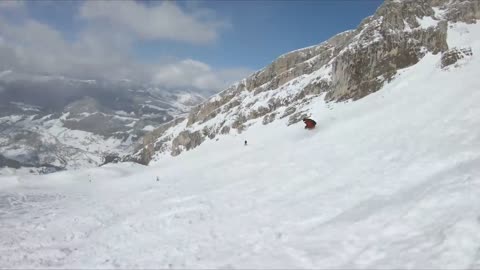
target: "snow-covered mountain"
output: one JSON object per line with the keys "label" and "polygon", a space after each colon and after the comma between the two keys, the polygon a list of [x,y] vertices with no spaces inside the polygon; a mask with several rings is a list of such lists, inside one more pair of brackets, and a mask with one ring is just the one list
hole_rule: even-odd
{"label": "snow-covered mountain", "polygon": [[[0,266],[8,268],[105,268],[237,269],[478,269],[480,265],[480,115],[480,57],[480,23],[447,22],[446,43],[449,49],[442,53],[426,52],[416,64],[397,70],[394,76],[377,91],[353,102],[327,103],[323,95],[313,96],[296,109],[314,115],[319,125],[313,130],[304,130],[303,125],[284,117],[263,126],[263,117],[253,118],[243,123],[247,127],[241,134],[229,133],[217,135],[215,140],[206,139],[201,145],[178,156],[162,155],[148,167],[133,163],[108,164],[103,167],[62,172],[40,176],[0,176]],[[177,127],[179,134],[187,123],[181,123]],[[219,115],[204,122],[215,123]]]}
{"label": "snow-covered mountain", "polygon": [[145,164],[166,154],[177,155],[185,150],[189,150],[221,134],[239,134],[260,120],[264,125],[284,118],[288,119],[287,125],[295,124],[307,115],[321,120],[322,115],[314,115],[308,108],[309,104],[319,98],[331,103],[355,101],[379,90],[397,77],[402,69],[412,66],[431,53],[440,57],[438,65],[440,69],[448,70],[471,60],[473,52],[469,44],[449,44],[448,40],[452,27],[461,23],[474,24],[479,17],[479,1],[458,1],[442,0],[420,1],[395,1],[391,0],[382,4],[375,14],[363,20],[357,29],[341,33],[320,44],[285,54],[263,69],[258,71],[193,109],[185,119],[177,119],[145,136],[143,144],[138,147],[135,154],[126,158]]}
{"label": "snow-covered mountain", "polygon": [[[151,85],[140,85],[125,81],[114,82],[110,81],[83,80],[54,76],[29,76],[12,72],[3,73],[0,80],[0,153],[5,158],[20,162],[16,166],[32,167],[32,171],[39,171],[35,167],[41,167],[41,171],[78,168],[86,166],[95,166],[101,164],[106,156],[112,160],[117,155],[123,155],[132,151],[132,145],[142,136],[162,124],[187,113],[192,106],[204,100],[200,95],[185,91],[163,91]],[[0,168],[8,164],[0,161]]]}

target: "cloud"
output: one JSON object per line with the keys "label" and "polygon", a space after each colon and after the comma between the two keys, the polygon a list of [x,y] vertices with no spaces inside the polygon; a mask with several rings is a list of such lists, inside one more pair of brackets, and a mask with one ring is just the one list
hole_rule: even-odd
{"label": "cloud", "polygon": [[24,1],[0,1],[0,11],[9,10],[22,10],[24,16],[16,16],[14,20],[7,14],[0,12],[0,71],[9,70],[20,73],[69,76],[80,79],[128,79],[136,81],[157,83],[167,88],[188,88],[210,93],[221,90],[230,83],[243,77],[252,71],[245,69],[215,69],[204,63],[190,59],[175,62],[150,64],[141,63],[134,57],[135,43],[144,40],[169,40],[200,45],[215,41],[219,36],[221,29],[229,24],[216,19],[214,10],[188,5],[184,10],[172,2],[154,2],[155,6],[149,6],[133,1],[87,1],[80,4],[77,15],[81,23],[79,28],[67,39],[65,33],[52,26],[30,18]]}
{"label": "cloud", "polygon": [[13,69],[17,71],[30,73],[56,74],[80,77],[115,77],[126,75],[124,70],[125,66],[134,68],[128,58],[128,54],[124,51],[118,50],[106,40],[102,40],[99,35],[91,34],[85,32],[78,41],[73,43],[66,41],[61,33],[47,25],[31,19],[27,19],[20,24],[10,24],[6,21],[0,18],[0,56],[2,56],[2,62],[0,68],[5,69]]}
{"label": "cloud", "polygon": [[102,24],[112,24],[118,26],[144,40],[170,40],[187,42],[192,43],[206,43],[214,41],[218,38],[220,28],[229,25],[216,19],[212,12],[201,12],[202,10],[188,14],[176,5],[170,2],[164,2],[152,7],[148,7],[137,2],[131,1],[88,1],[81,7],[80,14],[81,18],[96,22]]}
{"label": "cloud", "polygon": [[4,1],[0,1],[0,11],[6,11],[19,10],[23,10],[25,7],[25,3],[24,1],[16,0],[2,0]]}
{"label": "cloud", "polygon": [[246,76],[252,72],[251,70],[242,68],[233,69],[215,70],[208,65],[204,63],[190,59],[186,59],[178,62],[158,67],[155,71],[153,78],[153,82],[171,88],[193,88],[209,94],[213,93],[228,86],[230,84],[237,80]]}

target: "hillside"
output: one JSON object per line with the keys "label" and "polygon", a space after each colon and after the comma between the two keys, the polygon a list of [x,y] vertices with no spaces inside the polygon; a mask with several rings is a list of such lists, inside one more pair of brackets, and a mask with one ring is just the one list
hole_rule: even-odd
{"label": "hillside", "polygon": [[306,116],[323,117],[313,114],[307,108],[309,103],[319,97],[329,103],[355,101],[379,90],[399,75],[399,70],[412,66],[429,54],[440,55],[442,59],[439,64],[443,69],[453,65],[461,58],[471,58],[472,48],[453,45],[447,42],[449,28],[455,22],[474,23],[479,17],[480,1],[452,1],[442,0],[420,1],[391,1],[384,2],[373,15],[363,20],[357,29],[341,33],[318,45],[291,52],[281,56],[269,65],[194,108],[184,120],[178,119],[160,127],[144,137],[142,145],[138,146],[135,154],[124,158],[146,164],[165,155],[178,155],[222,134],[239,134],[248,129],[253,120],[260,119],[264,125],[284,118],[288,119],[287,126],[296,123]]}

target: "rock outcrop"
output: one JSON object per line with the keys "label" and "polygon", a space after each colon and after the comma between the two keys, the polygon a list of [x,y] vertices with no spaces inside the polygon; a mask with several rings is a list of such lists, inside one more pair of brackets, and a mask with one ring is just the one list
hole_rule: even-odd
{"label": "rock outcrop", "polygon": [[443,55],[442,53],[441,64],[441,68],[445,68],[452,65],[457,63],[459,60],[467,58],[472,56],[473,54],[471,48],[452,48],[444,53]]}

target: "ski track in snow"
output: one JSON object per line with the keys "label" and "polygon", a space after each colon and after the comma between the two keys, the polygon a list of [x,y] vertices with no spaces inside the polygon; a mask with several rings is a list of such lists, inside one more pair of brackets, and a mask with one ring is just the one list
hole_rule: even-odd
{"label": "ski track in snow", "polygon": [[[480,82],[478,78],[480,44],[468,41],[475,53],[471,61],[457,69],[442,70],[437,67],[441,56],[428,55],[418,64],[402,71],[398,77],[380,91],[353,103],[335,105],[331,111],[320,99],[308,105],[318,121],[318,128],[312,132],[303,130],[302,124],[287,127],[284,121],[278,120],[267,126],[255,125],[240,135],[221,136],[175,158],[166,158],[149,167],[126,163],[106,166],[101,168],[62,172],[43,176],[9,176],[0,178],[0,266],[7,268],[336,268],[480,268],[480,124]],[[478,33],[479,25],[461,26],[473,33]],[[243,139],[248,139],[249,145],[243,146]]]}

